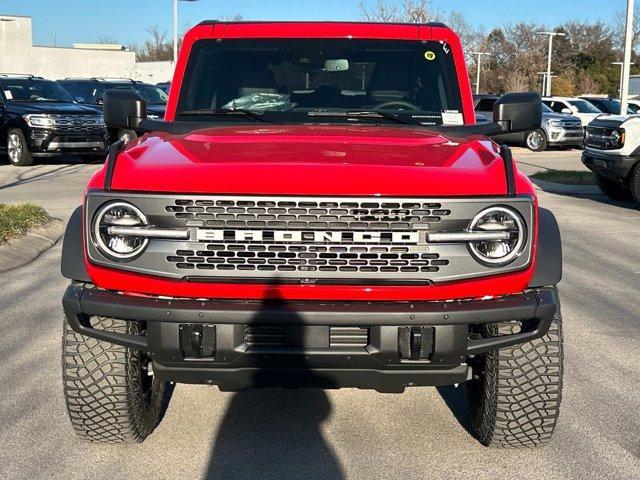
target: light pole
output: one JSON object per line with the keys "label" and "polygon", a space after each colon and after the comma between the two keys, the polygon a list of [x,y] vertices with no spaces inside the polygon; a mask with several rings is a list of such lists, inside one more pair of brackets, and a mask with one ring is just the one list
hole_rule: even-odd
{"label": "light pole", "polygon": [[[622,82],[624,75],[623,69],[624,63],[625,62],[618,61],[617,62],[613,62],[610,64],[620,66],[620,78],[619,93],[620,98],[622,94]],[[631,66],[635,65],[635,63],[630,63],[630,67]],[[592,93],[590,92],[584,92],[587,93]]]}
{"label": "light pole", "polygon": [[551,96],[551,92],[552,80],[551,82],[552,75],[551,66],[552,58],[553,38],[556,36],[565,36],[566,33],[545,31],[546,32],[538,32],[539,35],[548,35],[549,37],[548,57],[547,70],[547,74],[546,79],[547,77],[546,88],[546,96]]}
{"label": "light pole", "polygon": [[198,0],[173,0],[173,59],[174,67],[177,63],[178,53],[178,1],[187,1],[192,2]]}
{"label": "light pole", "polygon": [[542,87],[541,92],[543,97],[546,96],[546,86],[547,76],[547,72],[538,72],[538,76],[539,74],[542,78]]}
{"label": "light pole", "polygon": [[476,94],[477,96],[480,92],[480,86],[481,70],[482,56],[484,55],[489,56],[492,54],[485,52],[469,52],[473,55],[477,55],[477,65],[476,86]]}
{"label": "light pole", "polygon": [[627,13],[625,33],[625,46],[623,63],[622,68],[621,91],[620,93],[621,99],[621,115],[626,114],[628,106],[628,99],[629,83],[631,60],[631,55],[633,47],[633,31],[634,9],[634,0],[627,0]]}

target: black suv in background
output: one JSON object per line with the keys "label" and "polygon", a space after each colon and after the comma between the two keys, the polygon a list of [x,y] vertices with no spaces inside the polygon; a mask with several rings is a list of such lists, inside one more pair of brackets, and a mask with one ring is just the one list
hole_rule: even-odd
{"label": "black suv in background", "polygon": [[170,80],[169,82],[162,82],[155,84],[166,93],[168,94],[170,89],[171,84]]}
{"label": "black suv in background", "polygon": [[33,157],[52,156],[65,153],[91,157],[102,156],[107,152],[109,145],[109,136],[102,116],[96,109],[78,104],[70,93],[56,82],[28,75],[0,75],[0,149],[6,150],[11,164],[18,166],[26,166],[33,163]]}
{"label": "black suv in background", "polygon": [[[73,94],[78,102],[90,105],[94,108],[102,110],[103,96],[106,91],[112,89],[120,89],[133,90],[145,99],[147,106],[147,117],[153,119],[162,119],[165,113],[168,96],[166,92],[158,86],[130,79],[88,78],[67,78],[58,82]],[[138,137],[135,132],[131,130],[122,129],[110,132],[113,141],[121,138],[125,143]]]}
{"label": "black suv in background", "polygon": [[[615,115],[619,115],[620,113],[621,105],[620,100],[611,97],[595,96],[588,96],[579,96],[578,98],[588,101],[600,110],[605,113]],[[630,115],[635,113],[633,108],[628,108],[627,113]]]}

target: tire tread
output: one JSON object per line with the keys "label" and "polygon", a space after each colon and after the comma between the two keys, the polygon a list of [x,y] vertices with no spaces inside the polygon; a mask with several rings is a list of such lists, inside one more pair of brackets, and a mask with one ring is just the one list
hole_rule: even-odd
{"label": "tire tread", "polygon": [[[562,393],[563,371],[563,343],[561,321],[561,315],[558,311],[547,334],[539,339],[485,354],[484,392],[480,399],[480,405],[470,405],[478,438],[486,446],[511,448],[534,447],[548,444],[553,434],[559,415]],[[490,328],[492,334],[504,335],[516,332],[517,324],[506,322]]]}
{"label": "tire tread", "polygon": [[[75,430],[78,435],[92,442],[103,443],[140,443],[153,431],[160,419],[159,413],[144,408],[141,401],[140,382],[134,381],[139,375],[138,352],[116,345],[85,336],[74,331],[64,322],[62,359],[64,392],[69,417]],[[121,333],[131,333],[133,323],[109,318],[96,317],[92,323],[93,327]]]}

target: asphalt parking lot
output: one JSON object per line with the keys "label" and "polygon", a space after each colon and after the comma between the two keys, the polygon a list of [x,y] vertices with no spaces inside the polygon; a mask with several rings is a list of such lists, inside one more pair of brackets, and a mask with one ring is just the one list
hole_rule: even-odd
{"label": "asphalt parking lot", "polygon": [[[61,296],[67,283],[59,274],[60,243],[27,266],[2,275],[0,294],[0,392],[0,478],[96,478],[335,479],[408,478],[539,479],[640,479],[640,348],[640,248],[640,208],[630,203],[615,203],[598,194],[562,195],[539,191],[540,204],[556,213],[562,230],[565,252],[565,277],[560,286],[565,324],[565,389],[559,425],[553,444],[543,449],[521,451],[484,449],[469,433],[469,420],[464,408],[464,387],[409,389],[404,395],[386,395],[368,391],[268,390],[224,394],[212,387],[177,385],[163,423],[144,444],[133,446],[90,446],[76,439],[65,414],[60,375]],[[32,201],[41,204],[54,216],[65,220],[79,203],[86,179],[100,166],[52,162],[18,170],[0,161],[0,202]],[[581,169],[578,151],[531,154],[518,150],[514,153],[525,174],[544,168]]]}

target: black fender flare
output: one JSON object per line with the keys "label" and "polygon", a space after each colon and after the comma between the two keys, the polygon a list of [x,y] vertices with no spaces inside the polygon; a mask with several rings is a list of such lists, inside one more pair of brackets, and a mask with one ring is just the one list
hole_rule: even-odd
{"label": "black fender flare", "polygon": [[78,206],[71,216],[67,225],[63,241],[61,264],[61,272],[64,277],[76,281],[90,283],[91,281],[86,268],[83,245],[83,206]]}
{"label": "black fender flare", "polygon": [[534,274],[529,284],[529,288],[539,288],[558,284],[562,280],[563,258],[561,235],[558,223],[553,213],[549,210],[542,208],[538,208],[538,241]]}

